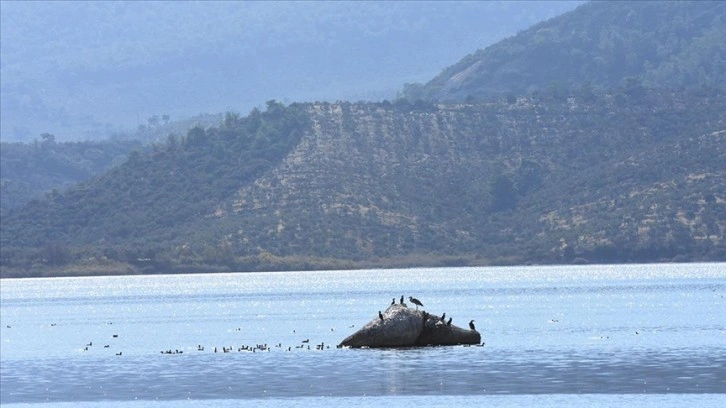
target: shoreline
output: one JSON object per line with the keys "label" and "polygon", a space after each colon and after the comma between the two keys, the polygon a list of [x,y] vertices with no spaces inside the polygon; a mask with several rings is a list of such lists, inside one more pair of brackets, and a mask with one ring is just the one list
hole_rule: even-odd
{"label": "shoreline", "polygon": [[442,258],[435,262],[404,262],[400,260],[388,262],[354,262],[350,261],[328,262],[324,264],[306,264],[307,268],[295,263],[282,263],[261,265],[257,268],[232,270],[228,268],[212,267],[205,267],[198,265],[183,265],[167,271],[150,271],[131,264],[119,263],[112,265],[104,265],[88,264],[63,267],[39,267],[32,270],[19,270],[7,268],[0,268],[0,280],[47,278],[134,276],[181,275],[208,274],[224,274],[290,272],[349,271],[379,269],[455,268],[498,267],[524,267],[543,266],[547,267],[568,266],[601,266],[605,267],[619,265],[625,266],[646,265],[670,265],[674,264],[691,265],[726,265],[726,262],[718,260],[700,260],[684,262],[678,262],[671,260],[661,260],[650,262],[595,262],[591,263],[575,262],[566,263],[562,262],[539,263],[473,262],[460,262],[464,259],[458,258]]}

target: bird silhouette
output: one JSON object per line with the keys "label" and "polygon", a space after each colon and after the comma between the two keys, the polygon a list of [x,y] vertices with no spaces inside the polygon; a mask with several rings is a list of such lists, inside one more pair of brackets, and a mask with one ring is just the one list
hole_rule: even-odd
{"label": "bird silhouette", "polygon": [[450,317],[447,323],[447,326],[451,326],[452,320],[452,318]]}
{"label": "bird silhouette", "polygon": [[380,319],[383,320],[384,320],[384,318],[380,310],[378,313]]}
{"label": "bird silhouette", "polygon": [[415,304],[417,309],[419,305],[420,306],[423,307],[423,305],[418,299],[414,298],[411,296],[409,296],[409,301],[414,304]]}
{"label": "bird silhouette", "polygon": [[476,330],[475,327],[474,322],[476,321],[472,320],[469,323],[469,325],[470,329],[475,331]]}

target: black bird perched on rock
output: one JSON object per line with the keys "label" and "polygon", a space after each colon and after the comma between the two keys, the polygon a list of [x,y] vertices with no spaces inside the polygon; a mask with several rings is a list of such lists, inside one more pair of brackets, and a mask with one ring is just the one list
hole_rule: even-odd
{"label": "black bird perched on rock", "polygon": [[392,301],[391,305],[395,305],[395,298],[393,298]]}
{"label": "black bird perched on rock", "polygon": [[400,299],[400,304],[403,304],[404,302],[404,296],[402,295]]}
{"label": "black bird perched on rock", "polygon": [[447,326],[451,326],[452,320],[452,318],[450,317],[447,323]]}
{"label": "black bird perched on rock", "polygon": [[380,319],[383,320],[384,320],[384,318],[380,310],[378,313]]}
{"label": "black bird perched on rock", "polygon": [[443,313],[442,317],[441,315],[441,320],[444,321],[446,316],[446,313]]}
{"label": "black bird perched on rock", "polygon": [[409,301],[417,306],[415,307],[417,308],[419,306],[423,307],[423,305],[418,299],[414,298],[411,296],[409,296]]}
{"label": "black bird perched on rock", "polygon": [[469,325],[470,329],[475,331],[476,330],[475,327],[474,322],[476,321],[472,320],[469,323]]}

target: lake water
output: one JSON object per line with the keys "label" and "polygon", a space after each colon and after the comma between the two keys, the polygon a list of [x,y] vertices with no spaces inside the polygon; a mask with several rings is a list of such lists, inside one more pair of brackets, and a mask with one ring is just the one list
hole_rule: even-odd
{"label": "lake water", "polygon": [[[622,406],[636,403],[648,406],[726,406],[726,264],[645,265],[461,268],[70,278],[6,280],[0,281],[0,402],[3,407],[48,406],[70,407],[289,406],[529,406]],[[465,327],[472,318],[486,345],[403,349],[337,349],[336,344],[372,319],[401,295],[418,297],[430,313],[453,317],[453,324]],[[267,351],[254,347],[267,344]]]}

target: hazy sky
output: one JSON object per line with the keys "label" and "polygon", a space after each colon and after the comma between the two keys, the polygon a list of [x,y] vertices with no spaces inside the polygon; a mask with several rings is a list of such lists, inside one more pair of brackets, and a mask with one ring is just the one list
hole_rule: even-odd
{"label": "hazy sky", "polygon": [[0,139],[5,140],[33,139],[43,132],[53,132],[59,140],[95,138],[120,129],[134,129],[153,115],[169,115],[174,119],[205,112],[246,111],[271,99],[286,101],[393,98],[405,82],[424,82],[465,55],[543,20],[574,8],[579,2],[194,2],[39,2],[1,2],[0,7]]}

